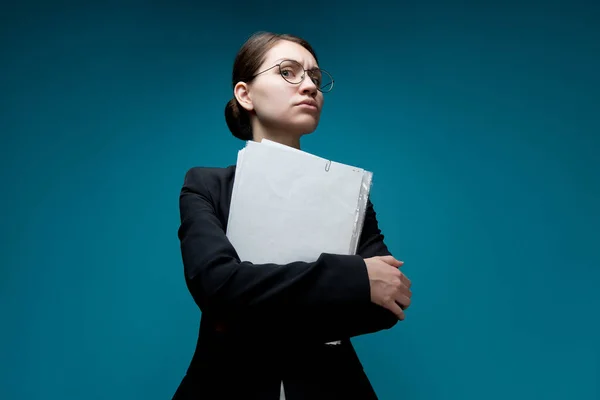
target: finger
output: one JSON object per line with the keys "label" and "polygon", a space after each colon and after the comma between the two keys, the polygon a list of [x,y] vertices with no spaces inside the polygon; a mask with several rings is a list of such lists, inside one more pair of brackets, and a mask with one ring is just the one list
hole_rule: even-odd
{"label": "finger", "polygon": [[404,312],[400,306],[395,302],[391,302],[384,305],[385,309],[386,308],[392,312],[397,316],[399,320],[404,320],[405,316]]}
{"label": "finger", "polygon": [[401,274],[400,278],[402,283],[408,288],[410,288],[412,284],[412,283],[408,277],[405,276],[407,275]]}
{"label": "finger", "polygon": [[411,303],[411,299],[407,296],[403,294],[400,294],[396,296],[396,301],[399,306],[404,310],[408,308],[409,307]]}
{"label": "finger", "polygon": [[399,288],[397,290],[397,295],[402,295],[407,297],[410,298],[412,297],[412,292],[410,288],[403,284],[401,284]]}
{"label": "finger", "polygon": [[390,255],[386,256],[380,256],[379,259],[384,262],[394,267],[400,267],[404,262],[397,259]]}

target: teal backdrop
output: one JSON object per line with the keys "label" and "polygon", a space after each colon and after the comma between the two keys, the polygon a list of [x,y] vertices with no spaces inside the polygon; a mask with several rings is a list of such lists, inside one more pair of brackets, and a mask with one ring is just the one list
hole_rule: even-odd
{"label": "teal backdrop", "polygon": [[599,234],[600,218],[600,10],[594,2],[495,2],[449,2],[287,3],[162,1],[132,2],[23,2],[3,6],[0,15],[1,52],[0,73],[1,230],[0,235],[0,398],[8,400],[126,399],[165,400],[173,394],[193,354],[200,315],[185,287],[177,233],[179,223],[178,196],[185,172],[194,165],[223,166],[235,163],[237,152],[244,144],[229,134],[222,113],[231,93],[229,80],[235,51],[254,30],[298,33],[314,44],[323,66],[334,74],[337,86],[327,97],[321,126],[303,142],[304,150],[374,171],[373,199],[388,246],[405,264],[404,271],[414,282],[414,302],[405,320],[392,330],[353,339],[368,375],[382,400],[499,399],[592,400],[600,398]]}

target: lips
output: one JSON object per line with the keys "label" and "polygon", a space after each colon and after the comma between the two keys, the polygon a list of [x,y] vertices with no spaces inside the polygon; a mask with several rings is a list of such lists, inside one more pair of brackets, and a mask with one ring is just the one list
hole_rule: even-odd
{"label": "lips", "polygon": [[297,104],[299,106],[309,106],[313,108],[318,109],[318,106],[316,101],[312,100],[305,100]]}

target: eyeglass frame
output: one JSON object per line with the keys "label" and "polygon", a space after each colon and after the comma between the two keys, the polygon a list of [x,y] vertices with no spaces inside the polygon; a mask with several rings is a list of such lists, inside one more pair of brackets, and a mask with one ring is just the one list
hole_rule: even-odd
{"label": "eyeglass frame", "polygon": [[[262,74],[271,70],[276,67],[279,67],[279,75],[287,82],[293,85],[300,85],[304,80],[307,75],[308,75],[312,82],[317,86],[317,90],[323,93],[331,92],[334,86],[334,79],[332,75],[327,71],[321,68],[305,69],[298,61],[290,59],[285,59],[274,65],[262,71],[257,73],[250,77],[250,81]],[[281,65],[286,62],[292,62],[298,64],[302,68],[303,72],[301,80],[297,83],[293,83],[288,80],[282,75]],[[316,84],[312,77],[307,73],[314,71],[315,69],[321,71],[325,73],[331,77],[330,89],[326,91],[321,90]]]}

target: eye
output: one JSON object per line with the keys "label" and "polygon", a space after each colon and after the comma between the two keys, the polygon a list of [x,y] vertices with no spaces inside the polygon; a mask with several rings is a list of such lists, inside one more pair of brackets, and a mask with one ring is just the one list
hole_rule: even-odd
{"label": "eye", "polygon": [[311,79],[317,87],[321,87],[322,81],[322,77],[320,73],[320,71],[309,71],[309,75]]}
{"label": "eye", "polygon": [[296,75],[295,71],[291,68],[287,67],[288,68],[283,68],[281,71],[281,73],[283,76],[292,78],[296,76]]}

